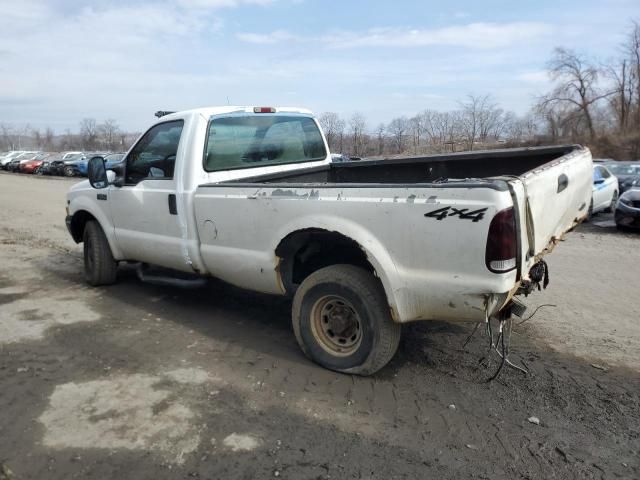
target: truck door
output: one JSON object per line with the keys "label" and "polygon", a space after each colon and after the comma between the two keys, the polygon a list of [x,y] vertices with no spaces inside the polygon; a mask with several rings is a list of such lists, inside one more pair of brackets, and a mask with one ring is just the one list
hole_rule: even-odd
{"label": "truck door", "polygon": [[110,198],[112,217],[116,238],[126,258],[177,269],[190,270],[182,253],[182,238],[177,208],[176,187],[176,161],[180,156],[180,141],[184,125],[183,119],[157,124],[147,131],[128,154],[125,160],[124,185],[120,187],[110,186]]}

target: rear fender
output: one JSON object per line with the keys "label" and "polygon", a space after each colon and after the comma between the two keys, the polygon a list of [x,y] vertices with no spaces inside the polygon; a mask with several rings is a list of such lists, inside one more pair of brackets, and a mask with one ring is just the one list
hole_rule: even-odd
{"label": "rear fender", "polygon": [[312,229],[338,233],[356,242],[365,254],[375,273],[382,283],[394,321],[401,322],[406,317],[403,317],[404,309],[399,303],[394,292],[399,282],[397,269],[390,254],[373,233],[360,225],[340,217],[328,215],[302,217],[286,225],[277,232],[276,239],[272,246],[272,251],[275,252],[280,242],[288,236],[297,232]]}

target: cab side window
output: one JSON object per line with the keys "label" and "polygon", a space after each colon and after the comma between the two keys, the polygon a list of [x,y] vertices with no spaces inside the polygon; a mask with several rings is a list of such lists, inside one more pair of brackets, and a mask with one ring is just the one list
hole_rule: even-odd
{"label": "cab side window", "polygon": [[159,124],[153,127],[142,137],[126,158],[125,181],[126,185],[134,185],[145,179],[163,180],[169,180],[173,178],[177,152],[184,123],[183,119]]}

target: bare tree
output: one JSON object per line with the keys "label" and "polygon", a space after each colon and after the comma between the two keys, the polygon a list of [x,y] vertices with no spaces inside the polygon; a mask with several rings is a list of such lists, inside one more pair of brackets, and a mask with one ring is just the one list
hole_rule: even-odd
{"label": "bare tree", "polygon": [[384,153],[385,141],[385,135],[386,127],[384,123],[380,123],[376,129],[377,149],[377,155],[381,155]]}
{"label": "bare tree", "polygon": [[629,59],[630,67],[630,79],[635,89],[635,124],[636,128],[640,129],[640,22],[634,20],[631,24],[631,28],[626,46],[624,47],[625,53]]}
{"label": "bare tree", "polygon": [[366,125],[366,120],[364,116],[360,113],[354,113],[349,121],[349,126],[351,134],[352,140],[352,149],[354,155],[362,155],[364,148],[364,140]]}
{"label": "bare tree", "polygon": [[475,142],[478,137],[480,118],[480,111],[482,107],[483,98],[472,95],[469,95],[467,102],[461,104],[462,110],[461,135],[464,142],[466,150],[473,150]]}
{"label": "bare tree", "polygon": [[44,135],[44,148],[48,151],[54,150],[53,149],[53,144],[54,134],[53,130],[49,127],[46,127]]}
{"label": "bare tree", "polygon": [[569,104],[584,118],[590,140],[595,139],[596,134],[592,114],[592,109],[595,103],[611,94],[613,92],[601,92],[598,88],[597,83],[599,74],[598,69],[582,56],[570,50],[557,47],[548,66],[552,79],[558,83],[550,94],[540,100],[541,106],[549,106],[555,104]]}
{"label": "bare tree", "polygon": [[119,127],[117,123],[114,119],[107,119],[104,123],[100,124],[97,128],[101,138],[101,142],[107,150],[113,150],[117,148],[117,136],[119,132]]}
{"label": "bare tree", "polygon": [[13,138],[14,130],[12,125],[1,123],[0,126],[0,137],[2,141],[2,150],[14,150],[14,145]]}
{"label": "bare tree", "polygon": [[84,118],[80,123],[80,136],[82,141],[82,145],[84,149],[90,150],[95,149],[97,140],[98,130],[96,120],[92,118]]}
{"label": "bare tree", "polygon": [[70,129],[67,128],[62,138],[61,145],[62,149],[73,149],[77,147],[76,144],[75,138]]}
{"label": "bare tree", "polygon": [[495,136],[501,134],[503,127],[503,111],[493,99],[492,95],[485,95],[479,96],[473,95],[469,95],[466,102],[462,103],[462,129],[461,134],[468,150],[473,150],[474,144],[478,141],[484,143],[488,141],[491,134]]}
{"label": "bare tree", "polygon": [[388,131],[391,135],[394,146],[397,153],[402,153],[404,150],[404,146],[405,138],[410,126],[409,121],[406,117],[400,117],[392,120],[387,127]]}
{"label": "bare tree", "polygon": [[42,135],[39,129],[35,128],[33,128],[31,133],[32,133],[35,148],[39,150],[42,148],[43,144]]}
{"label": "bare tree", "polygon": [[[325,134],[328,143],[331,150],[335,150],[339,145],[344,129],[344,121],[340,119],[339,115],[334,112],[324,112],[317,118]],[[339,150],[343,150],[341,144]]]}
{"label": "bare tree", "polygon": [[422,137],[424,133],[424,124],[423,117],[419,114],[412,117],[409,121],[410,128],[411,134],[414,154],[418,153],[419,145],[420,147]]}

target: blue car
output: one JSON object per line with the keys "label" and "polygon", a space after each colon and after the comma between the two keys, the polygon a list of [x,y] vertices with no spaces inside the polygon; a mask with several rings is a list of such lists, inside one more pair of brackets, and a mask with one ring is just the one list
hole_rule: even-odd
{"label": "blue car", "polygon": [[105,166],[107,170],[112,169],[117,165],[119,165],[123,160],[126,154],[122,153],[113,153],[115,154],[106,155],[104,158],[105,162]]}
{"label": "blue car", "polygon": [[71,177],[82,175],[86,176],[87,170],[88,159],[85,153],[77,153],[69,156],[65,159],[63,161],[62,173],[64,176]]}
{"label": "blue car", "polygon": [[106,154],[102,153],[95,153],[91,154],[81,153],[64,160],[63,174],[68,177],[79,176],[87,176],[87,172],[88,164],[89,159],[98,156],[105,157]]}

